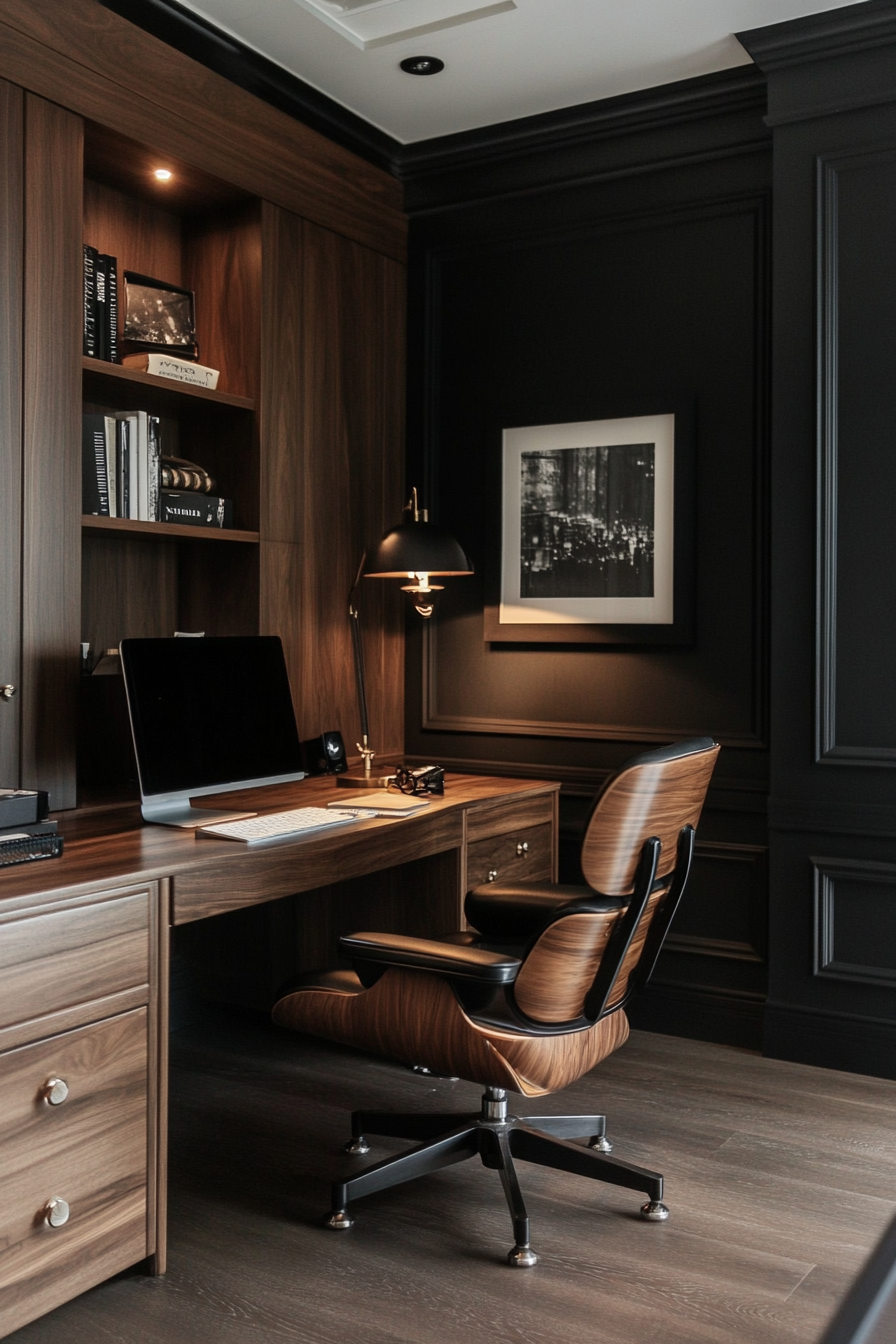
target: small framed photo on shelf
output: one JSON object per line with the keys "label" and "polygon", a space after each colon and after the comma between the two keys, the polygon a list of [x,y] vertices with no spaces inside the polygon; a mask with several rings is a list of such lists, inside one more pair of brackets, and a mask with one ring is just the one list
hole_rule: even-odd
{"label": "small framed photo on shelf", "polygon": [[485,608],[485,638],[490,642],[522,644],[688,644],[693,638],[693,448],[690,417],[670,407],[659,413],[566,423],[505,428],[502,437],[503,469],[500,601]]}
{"label": "small framed photo on shelf", "polygon": [[130,271],[124,271],[125,294],[123,336],[125,353],[149,352],[157,350],[183,358],[194,359],[198,357],[195,323],[195,308],[193,291]]}

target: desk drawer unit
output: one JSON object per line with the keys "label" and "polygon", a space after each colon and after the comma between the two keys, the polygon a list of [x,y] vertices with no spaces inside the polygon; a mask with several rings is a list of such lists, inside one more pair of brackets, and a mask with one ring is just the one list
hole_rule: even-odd
{"label": "desk drawer unit", "polygon": [[147,1009],[143,1009],[0,1055],[2,1195],[0,1202],[0,1318],[5,1332],[147,1255]]}
{"label": "desk drawer unit", "polygon": [[152,1065],[156,1036],[152,988],[156,892],[152,885],[69,899],[41,908],[0,913],[0,1335],[4,1335],[154,1252],[155,1090]]}
{"label": "desk drawer unit", "polygon": [[466,885],[468,890],[485,882],[499,880],[550,880],[554,871],[555,833],[553,818],[553,797],[541,797],[517,801],[511,806],[473,810],[468,814],[467,837],[467,864]]}

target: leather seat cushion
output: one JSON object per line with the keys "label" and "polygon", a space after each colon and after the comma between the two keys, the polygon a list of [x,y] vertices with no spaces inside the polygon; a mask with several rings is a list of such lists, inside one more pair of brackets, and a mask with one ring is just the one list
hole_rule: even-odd
{"label": "leather seat cushion", "polygon": [[534,881],[530,882],[496,882],[483,884],[468,892],[464,906],[466,918],[483,937],[523,943],[548,922],[561,907],[572,901],[586,901],[590,911],[611,913],[617,911],[625,904],[618,897],[604,897],[587,886]]}

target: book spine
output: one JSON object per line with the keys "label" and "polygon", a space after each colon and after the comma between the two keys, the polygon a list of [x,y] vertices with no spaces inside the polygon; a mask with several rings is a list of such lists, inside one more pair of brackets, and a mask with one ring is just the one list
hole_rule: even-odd
{"label": "book spine", "polygon": [[118,281],[117,258],[104,254],[101,258],[104,268],[106,283],[106,328],[105,337],[106,353],[105,358],[112,363],[118,363]]}
{"label": "book spine", "polygon": [[120,517],[118,487],[118,458],[117,421],[113,415],[105,415],[104,420],[106,468],[109,494],[110,517]]}
{"label": "book spine", "polygon": [[126,418],[119,418],[116,423],[118,490],[119,517],[126,519],[131,518],[130,505],[130,459],[129,426]]}
{"label": "book spine", "polygon": [[58,823],[54,820],[47,820],[20,824],[15,826],[11,826],[0,829],[0,840],[14,833],[31,835],[49,835],[56,834],[58,830]]}
{"label": "book spine", "polygon": [[108,357],[108,289],[106,265],[107,258],[103,255],[97,254],[95,273],[96,283],[96,321],[97,343],[97,358],[106,361]]}
{"label": "book spine", "polygon": [[185,493],[162,490],[160,494],[160,518],[162,522],[183,524],[202,527],[225,528],[232,527],[232,501],[223,498],[191,492]]}
{"label": "book spine", "polygon": [[83,302],[84,306],[83,319],[83,354],[97,359],[98,351],[96,293],[96,271],[98,254],[96,249],[85,244],[83,248]]}
{"label": "book spine", "polygon": [[97,413],[85,413],[82,418],[82,513],[98,516],[109,516],[108,482],[106,474],[104,417]]}
{"label": "book spine", "polygon": [[160,475],[161,450],[159,417],[150,415],[147,424],[148,452],[148,516],[151,521],[160,521],[160,490],[161,486]]}
{"label": "book spine", "polygon": [[131,421],[132,429],[132,478],[136,474],[136,509],[134,515],[139,521],[148,521],[150,517],[148,496],[149,490],[148,433],[148,417],[146,412],[138,411]]}

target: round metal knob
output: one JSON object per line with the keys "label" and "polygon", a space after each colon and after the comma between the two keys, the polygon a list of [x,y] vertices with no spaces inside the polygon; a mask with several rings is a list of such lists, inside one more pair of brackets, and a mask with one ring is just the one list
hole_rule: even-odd
{"label": "round metal knob", "polygon": [[70,1214],[70,1205],[60,1197],[53,1197],[47,1204],[44,1212],[45,1220],[50,1227],[57,1228],[62,1226],[68,1221]]}
{"label": "round metal knob", "polygon": [[498,869],[489,869],[487,875],[487,882],[491,883],[497,879],[498,873]]}
{"label": "round metal knob", "polygon": [[58,1106],[65,1102],[69,1094],[68,1084],[62,1078],[51,1078],[46,1082],[41,1090],[45,1101],[52,1106]]}
{"label": "round metal knob", "polygon": [[527,842],[518,842],[516,848],[517,857],[521,857],[528,853],[529,846]]}
{"label": "round metal knob", "polygon": [[17,687],[13,684],[0,684],[0,698],[7,701],[11,699],[17,692]]}

